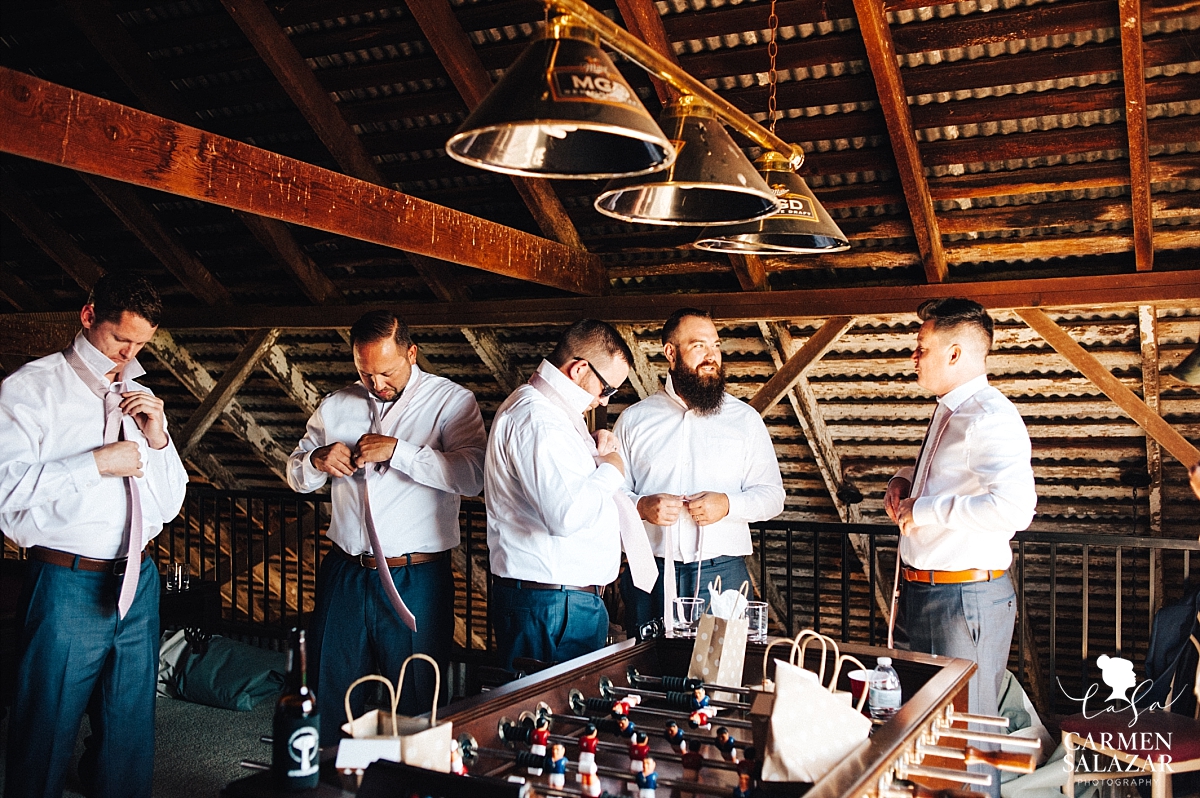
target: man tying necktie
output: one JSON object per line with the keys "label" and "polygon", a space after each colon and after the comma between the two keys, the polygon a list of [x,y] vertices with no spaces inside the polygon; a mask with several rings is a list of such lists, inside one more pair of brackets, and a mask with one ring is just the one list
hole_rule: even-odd
{"label": "man tying necktie", "polygon": [[[1009,542],[1016,532],[1028,527],[1035,513],[1036,497],[1029,436],[1017,408],[986,380],[986,358],[993,342],[993,322],[981,305],[968,299],[951,298],[927,301],[917,310],[922,323],[912,357],[920,386],[938,396],[938,403],[915,466],[901,469],[888,484],[884,509],[900,528],[899,599],[893,610],[897,647],[974,661],[978,667],[969,687],[969,712],[995,716],[1015,622],[1015,592],[1006,570],[1013,560]],[[993,773],[993,794],[999,795],[999,774]]]}
{"label": "man tying necktie", "polygon": [[570,326],[527,384],[514,391],[496,413],[489,438],[485,472],[488,541],[493,582],[490,606],[500,662],[510,668],[515,657],[526,657],[550,663],[560,662],[600,649],[607,639],[609,619],[602,597],[603,587],[616,579],[623,545],[639,583],[648,591],[655,579],[652,552],[631,501],[620,491],[625,471],[613,434],[604,429],[588,434],[582,414],[606,403],[628,376],[632,354],[616,330],[604,322],[586,319]]}
{"label": "man tying necktie", "polygon": [[10,721],[5,796],[61,795],[84,709],[88,711],[92,733],[79,772],[89,796],[149,797],[153,779],[155,690],[158,660],[159,584],[155,561],[142,555],[144,547],[182,507],[188,475],[167,432],[162,402],[134,380],[146,373],[135,357],[154,334],[163,308],[155,290],[143,277],[114,273],[100,278],[81,312],[82,331],[68,349],[25,365],[0,383],[0,526],[16,545],[26,548],[30,559],[18,616],[24,622],[15,700]]}
{"label": "man tying necktie", "polygon": [[[448,662],[454,627],[452,565],[447,551],[459,545],[459,496],[480,493],[486,436],[475,395],[450,380],[422,371],[406,324],[388,310],[366,313],[350,330],[353,359],[361,381],[328,396],[309,419],[306,433],[289,459],[288,483],[303,494],[317,490],[331,478],[332,516],[328,534],[334,545],[320,566],[309,641],[309,673],[320,711],[322,744],[331,744],[340,737],[346,688],[358,677],[375,671],[395,680],[406,657],[424,652],[444,665]],[[407,716],[429,711],[435,686],[431,669],[409,667],[399,709]],[[363,712],[364,690],[350,696],[355,715]]]}

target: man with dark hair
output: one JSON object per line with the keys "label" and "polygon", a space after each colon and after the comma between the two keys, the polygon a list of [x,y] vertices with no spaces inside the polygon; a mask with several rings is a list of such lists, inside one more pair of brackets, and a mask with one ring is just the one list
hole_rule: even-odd
{"label": "man with dark hair", "polygon": [[[288,482],[294,490],[309,494],[332,480],[332,516],[328,534],[334,545],[321,564],[309,639],[309,668],[321,718],[320,738],[328,745],[339,738],[346,689],[359,677],[375,671],[394,679],[408,655],[423,652],[446,666],[453,637],[453,581],[449,551],[458,545],[460,496],[480,493],[486,433],[474,394],[447,379],[422,371],[417,365],[417,349],[404,322],[386,310],[364,314],[351,329],[352,355],[361,381],[328,396],[309,419],[306,433],[289,459]],[[428,668],[409,668],[399,707],[405,715],[429,711],[435,682]],[[350,699],[356,715],[362,712],[365,696],[358,690]]]}
{"label": "man with dark hair", "polygon": [[[950,298],[924,302],[917,311],[922,322],[912,357],[919,385],[939,398],[915,466],[902,468],[888,484],[884,508],[902,532],[892,619],[901,637],[895,644],[916,651],[971,660],[978,666],[969,686],[970,713],[997,715],[999,692],[1007,664],[1015,617],[1015,592],[1006,571],[1013,560],[1009,542],[1016,532],[1027,528],[1035,513],[1036,497],[1029,436],[1017,408],[987,381],[986,358],[992,344],[993,322],[982,306],[968,299]],[[999,778],[994,778],[994,795],[999,795]]]}
{"label": "man with dark hair", "polygon": [[[608,401],[627,377],[633,356],[617,331],[603,321],[583,320],[568,327],[550,358],[542,362],[529,382],[515,390],[496,412],[490,435],[485,470],[485,493],[491,569],[494,576],[490,605],[501,664],[509,668],[516,656],[557,663],[595,650],[606,644],[609,617],[601,596],[604,586],[615,579],[620,563],[622,540],[620,495],[624,466],[611,433],[603,429],[589,436],[582,414]],[[632,508],[628,508],[626,528],[637,525]]]}
{"label": "man with dark hair", "polygon": [[115,274],[102,277],[81,312],[82,330],[67,349],[24,365],[0,384],[0,525],[13,543],[28,550],[29,564],[18,616],[24,624],[16,696],[9,724],[5,795],[11,797],[61,795],[85,707],[90,715],[92,735],[79,771],[92,796],[150,796],[153,777],[155,690],[158,663],[159,585],[156,566],[143,549],[180,510],[188,477],[166,429],[163,402],[134,380],[146,373],[135,357],[154,334],[162,306],[153,287],[140,276]]}
{"label": "man with dark hair", "polygon": [[773,518],[783,510],[785,494],[772,442],[761,417],[748,405],[726,393],[719,333],[706,312],[686,307],[675,312],[663,326],[663,351],[670,369],[664,389],[622,412],[614,430],[627,466],[625,487],[634,501],[651,542],[658,563],[658,579],[652,591],[638,590],[627,571],[621,575],[621,589],[626,609],[625,626],[631,636],[645,622],[660,617],[671,619],[674,595],[709,595],[702,588],[719,575],[724,587],[735,589],[750,578],[743,557],[753,552],[749,524]]}

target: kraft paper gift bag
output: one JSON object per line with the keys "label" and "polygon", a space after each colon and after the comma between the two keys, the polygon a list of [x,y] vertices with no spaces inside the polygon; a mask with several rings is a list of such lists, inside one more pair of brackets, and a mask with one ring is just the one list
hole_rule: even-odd
{"label": "kraft paper gift bag", "polygon": [[[745,616],[748,583],[744,582],[739,590],[721,591],[721,582],[718,576],[710,588],[709,613],[701,617],[689,666],[688,677],[700,679],[708,683],[741,687],[749,620]],[[717,700],[735,701],[739,696],[718,691],[712,697]]]}
{"label": "kraft paper gift bag", "polygon": [[[433,659],[423,654],[415,654],[406,659],[400,672],[398,683],[402,690],[408,663],[417,658],[429,662],[435,671],[435,690],[429,719],[398,716],[396,710],[401,695],[386,678],[372,674],[359,678],[347,690],[345,704],[348,722],[342,725],[342,730],[351,737],[340,742],[336,766],[341,773],[360,771],[379,758],[445,773],[450,772],[452,721],[437,722],[437,704],[440,691],[440,668]],[[349,697],[355,687],[368,681],[378,681],[387,686],[390,702],[389,710],[372,710],[357,718],[353,718]]]}
{"label": "kraft paper gift bag", "polygon": [[776,686],[763,765],[763,780],[768,781],[794,781],[814,783],[867,741],[872,722],[825,688],[813,673],[777,659],[775,678]]}

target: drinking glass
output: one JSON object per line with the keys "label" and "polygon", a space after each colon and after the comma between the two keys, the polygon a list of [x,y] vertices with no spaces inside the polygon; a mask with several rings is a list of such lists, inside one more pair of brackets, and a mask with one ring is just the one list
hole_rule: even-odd
{"label": "drinking glass", "polygon": [[698,625],[705,608],[705,600],[701,598],[677,597],[674,601],[674,629],[676,636],[694,639],[697,633]]}
{"label": "drinking glass", "polygon": [[749,601],[744,614],[748,620],[747,641],[757,643],[766,643],[768,634],[768,603],[763,601]]}

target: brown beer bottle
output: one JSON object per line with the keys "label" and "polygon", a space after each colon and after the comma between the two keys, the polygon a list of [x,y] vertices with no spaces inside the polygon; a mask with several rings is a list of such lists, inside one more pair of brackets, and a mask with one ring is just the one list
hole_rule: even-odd
{"label": "brown beer bottle", "polygon": [[272,769],[277,785],[289,790],[299,790],[316,788],[319,778],[319,715],[317,711],[315,695],[307,687],[307,665],[305,631],[293,628],[288,653],[288,667],[285,688],[277,702],[273,725],[273,748]]}

